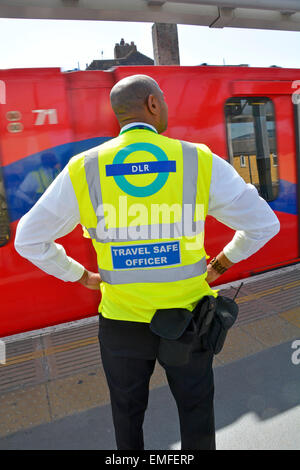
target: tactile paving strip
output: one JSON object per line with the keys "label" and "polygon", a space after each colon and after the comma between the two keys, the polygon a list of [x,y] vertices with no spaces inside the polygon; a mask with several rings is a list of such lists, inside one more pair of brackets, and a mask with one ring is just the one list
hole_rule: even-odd
{"label": "tactile paving strip", "polygon": [[45,352],[47,358],[49,370],[49,379],[63,377],[77,372],[84,369],[99,367],[101,363],[98,339],[98,323],[94,324],[59,332],[44,337],[43,340]]}
{"label": "tactile paving strip", "polygon": [[256,281],[246,284],[248,290],[252,292],[260,292],[277,287],[281,287],[290,284],[291,282],[295,282],[299,281],[300,286],[300,269],[294,269],[296,270],[284,273],[275,274],[268,278],[260,279]]}
{"label": "tactile paving strip", "polygon": [[43,367],[43,353],[39,338],[30,339],[32,338],[14,343],[8,343],[6,346],[6,364],[4,365],[0,364],[0,393],[15,389],[25,385],[31,385],[43,382],[46,380],[45,371]]}
{"label": "tactile paving strip", "polygon": [[[237,326],[250,322],[254,321],[256,319],[271,315],[276,313],[268,310],[268,306],[266,308],[264,303],[257,300],[248,300],[247,302],[243,302],[243,299],[247,298],[250,294],[250,293],[246,286],[243,285],[239,291],[237,298],[235,299],[239,307],[238,317],[234,325]],[[219,291],[219,295],[223,295],[232,299],[233,299],[238,289],[231,288],[229,289],[224,289]]]}
{"label": "tactile paving strip", "polygon": [[[239,306],[239,314],[235,326],[241,325],[286,311],[294,308],[300,305],[300,273],[298,269],[284,274],[275,275],[269,278],[258,280],[251,283],[244,284],[240,290],[236,300]],[[230,288],[221,290],[219,294],[233,298],[237,289]]]}

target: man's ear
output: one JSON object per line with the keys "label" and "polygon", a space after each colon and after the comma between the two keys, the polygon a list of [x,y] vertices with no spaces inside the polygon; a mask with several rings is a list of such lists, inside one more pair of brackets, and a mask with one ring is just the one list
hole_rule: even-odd
{"label": "man's ear", "polygon": [[159,111],[159,104],[158,100],[155,95],[151,94],[148,97],[147,102],[147,106],[150,113],[154,115],[157,115]]}

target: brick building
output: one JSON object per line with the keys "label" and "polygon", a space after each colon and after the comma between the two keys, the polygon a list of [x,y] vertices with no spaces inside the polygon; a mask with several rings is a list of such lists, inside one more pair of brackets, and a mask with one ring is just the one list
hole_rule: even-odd
{"label": "brick building", "polygon": [[115,66],[130,65],[154,65],[154,60],[146,56],[138,51],[136,46],[133,41],[129,44],[125,43],[124,39],[121,39],[120,43],[115,45],[114,50],[114,59],[97,60],[93,60],[90,65],[87,66],[86,70],[106,70],[111,68]]}

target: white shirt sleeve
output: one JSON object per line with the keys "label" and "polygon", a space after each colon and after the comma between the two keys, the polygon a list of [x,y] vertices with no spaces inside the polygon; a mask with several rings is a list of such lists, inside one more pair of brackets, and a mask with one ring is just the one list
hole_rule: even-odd
{"label": "white shirt sleeve", "polygon": [[54,242],[58,238],[62,237],[71,232],[80,222],[80,218],[78,205],[67,167],[65,168],[50,185],[32,209],[21,218],[17,227],[15,242],[15,249],[22,256],[47,273],[56,277],[64,281],[76,281],[80,279],[84,271],[84,267],[73,259],[68,257],[63,246]]}
{"label": "white shirt sleeve", "polygon": [[228,162],[213,153],[213,161],[210,191],[208,214],[212,216],[222,223],[236,231],[234,237],[223,249],[225,255],[231,262],[236,263],[247,258],[256,252],[261,248],[273,237],[279,232],[280,225],[277,217],[265,200],[259,196],[258,192],[254,186],[245,182],[236,171]]}

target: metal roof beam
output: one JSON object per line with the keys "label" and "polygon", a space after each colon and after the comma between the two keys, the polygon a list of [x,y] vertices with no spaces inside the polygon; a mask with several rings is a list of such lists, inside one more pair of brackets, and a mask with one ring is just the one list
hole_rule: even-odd
{"label": "metal roof beam", "polygon": [[146,0],[148,4],[148,5],[153,6],[161,6],[166,3],[166,0]]}
{"label": "metal roof beam", "polygon": [[207,26],[220,28],[228,27],[296,31],[300,31],[300,0],[125,0],[42,0],[0,0],[0,18],[21,18],[54,19],[116,21],[172,23]]}
{"label": "metal roof beam", "polygon": [[216,6],[220,8],[226,7],[229,8],[238,8],[257,9],[268,10],[283,11],[295,12],[300,11],[300,0],[169,0],[164,3],[178,3],[204,5]]}
{"label": "metal roof beam", "polygon": [[210,26],[210,27],[215,28],[222,28],[228,26],[232,22],[234,15],[234,8],[224,7],[223,8],[219,8],[219,14],[218,16]]}

